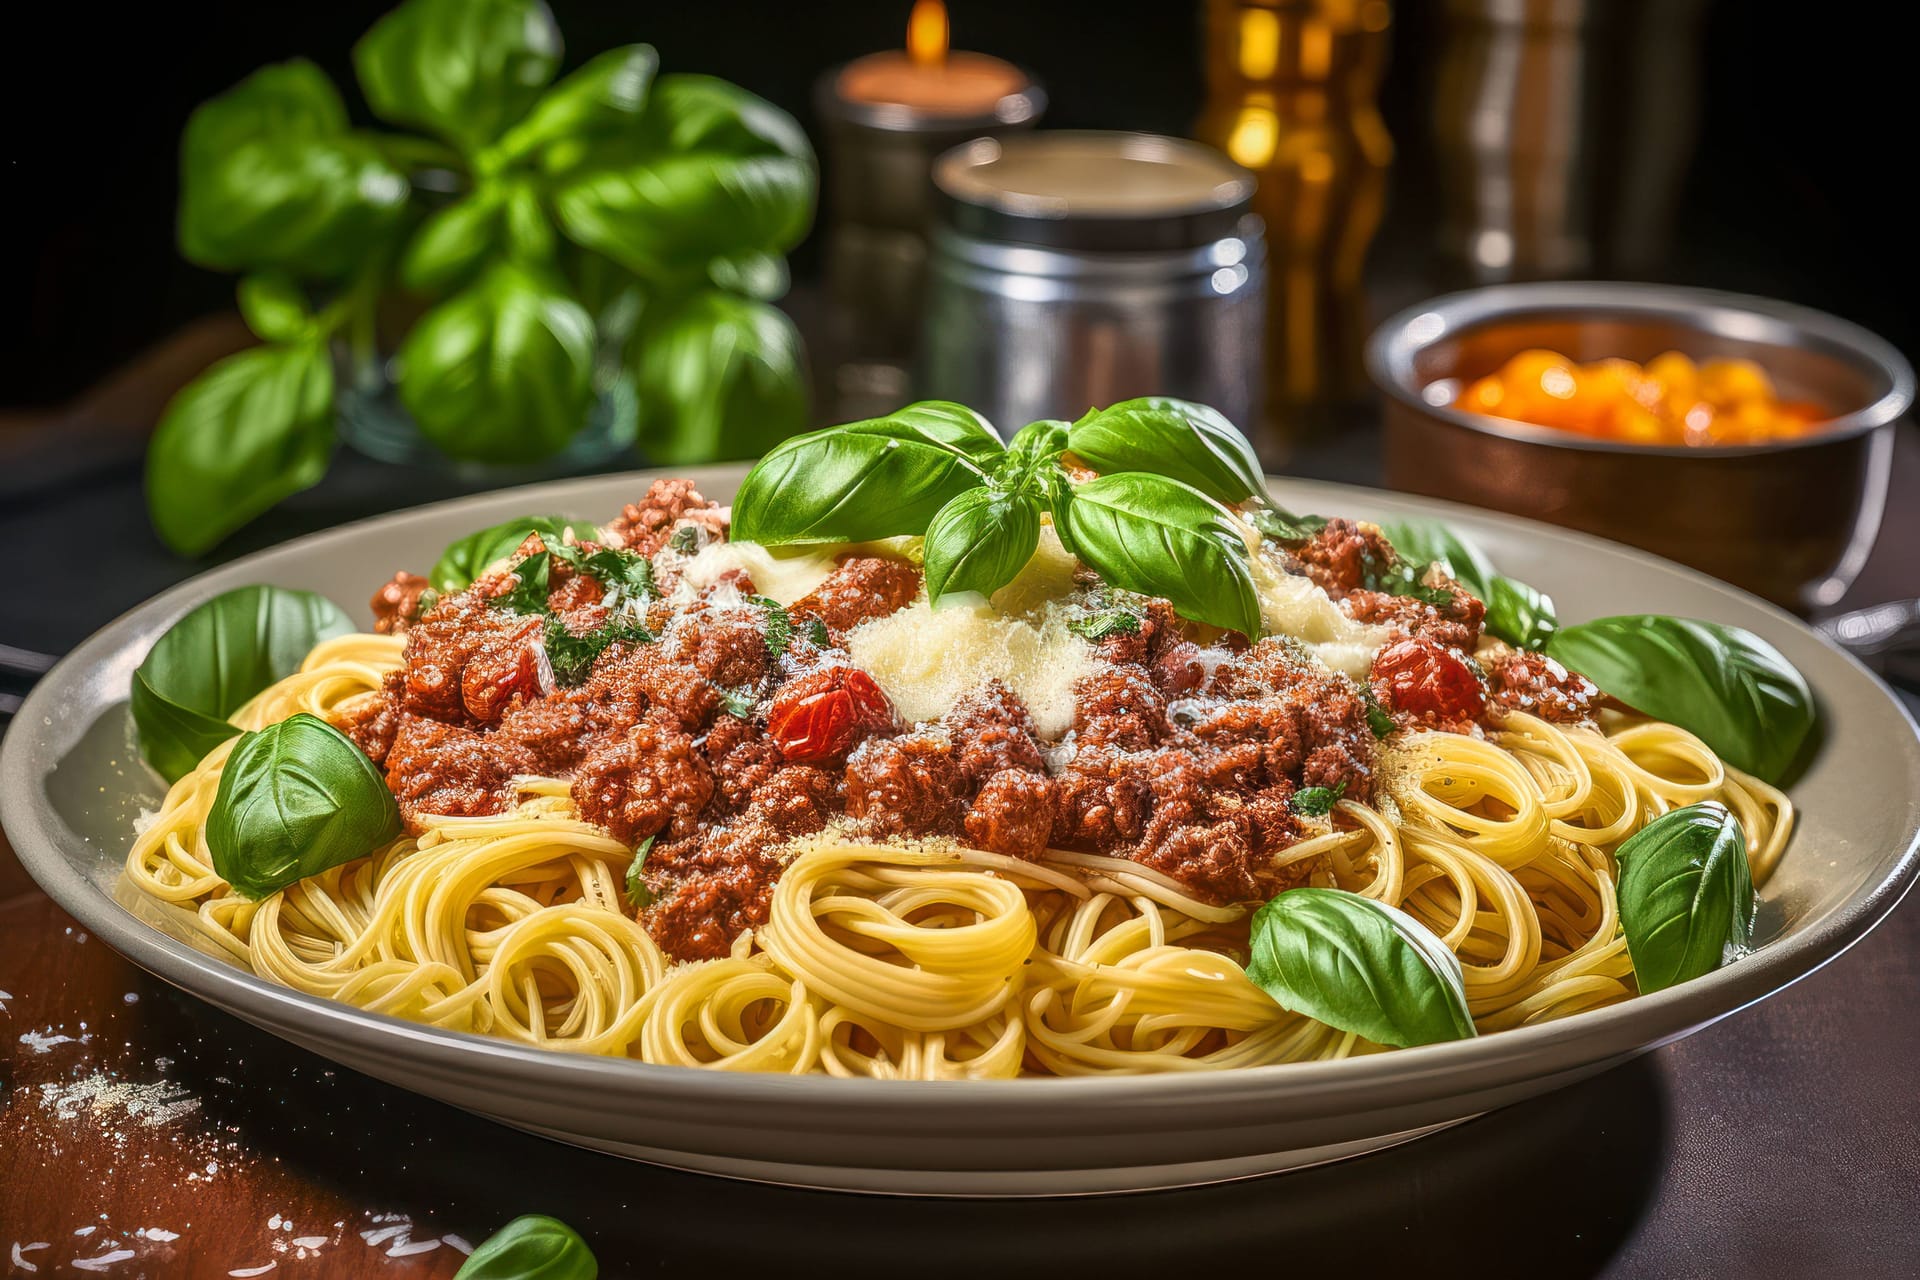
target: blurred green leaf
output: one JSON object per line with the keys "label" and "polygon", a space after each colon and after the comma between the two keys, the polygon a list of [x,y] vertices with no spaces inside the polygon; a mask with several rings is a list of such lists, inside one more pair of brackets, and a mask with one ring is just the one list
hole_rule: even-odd
{"label": "blurred green leaf", "polygon": [[407,246],[400,265],[400,281],[410,290],[434,294],[470,279],[499,240],[504,211],[503,193],[496,187],[486,185],[461,200],[435,212],[420,227]]}
{"label": "blurred green leaf", "polygon": [[290,277],[278,272],[263,272],[243,277],[237,288],[237,302],[243,318],[251,330],[265,342],[292,342],[306,335],[314,319],[305,295]]}
{"label": "blurred green leaf", "polygon": [[520,160],[555,145],[580,146],[592,139],[623,134],[633,129],[641,118],[658,66],[658,55],[650,45],[634,44],[604,52],[553,86],[534,105],[525,118],[502,135],[498,149],[507,159]]}
{"label": "blurred green leaf", "polygon": [[636,338],[635,379],[640,405],[640,444],[651,460],[666,465],[755,457],[808,425],[809,397],[802,340],[789,319],[775,308],[753,300],[711,290],[647,310]]}
{"label": "blurred green leaf", "polygon": [[554,202],[560,225],[570,238],[653,280],[671,279],[688,264],[753,251],[780,254],[798,242],[810,224],[816,183],[815,161],[807,140],[790,116],[737,86],[706,76],[674,75],[660,77],[632,134],[588,146],[577,158],[550,159],[550,169],[558,165]]}
{"label": "blurred green leaf", "polygon": [[399,396],[428,439],[450,456],[496,462],[521,462],[544,457],[561,449],[581,429],[593,398],[594,325],[588,313],[548,273],[512,263],[497,263],[469,287],[428,311],[409,334],[398,355]]}
{"label": "blurred green leaf", "polygon": [[755,251],[747,251],[737,254],[715,258],[707,266],[707,277],[716,287],[768,302],[774,301],[785,295],[790,286],[790,276],[786,260],[778,254]]}
{"label": "blurred green leaf", "polygon": [[445,139],[473,157],[524,116],[559,69],[563,42],[549,10],[540,0],[407,0],[369,28],[353,50],[354,64],[364,95],[375,113],[389,122],[421,128]]}
{"label": "blurred green leaf", "polygon": [[333,444],[334,374],[324,345],[316,341],[290,346],[268,346],[245,351],[219,362],[173,397],[157,428],[147,455],[146,488],[150,516],[157,532],[175,551],[197,556],[286,497],[316,484],[326,472]]}
{"label": "blurred green leaf", "polygon": [[330,278],[345,274],[400,224],[409,191],[407,177],[384,156],[374,139],[350,132],[340,95],[313,63],[299,59],[262,68],[225,93],[200,106],[190,118],[182,140],[178,238],[182,254],[199,265],[226,270],[278,268],[306,276]]}

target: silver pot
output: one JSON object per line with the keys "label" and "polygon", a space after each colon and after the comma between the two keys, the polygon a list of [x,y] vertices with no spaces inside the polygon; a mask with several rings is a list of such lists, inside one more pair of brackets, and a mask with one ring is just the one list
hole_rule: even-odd
{"label": "silver pot", "polygon": [[970,404],[1008,433],[1038,418],[1076,418],[1088,408],[1142,395],[1168,394],[1212,405],[1251,434],[1261,412],[1266,248],[1261,223],[1249,210],[1255,179],[1209,147],[1156,135],[1061,131],[970,142],[943,155],[933,168],[941,205],[933,245],[923,350],[916,378],[918,394]]}

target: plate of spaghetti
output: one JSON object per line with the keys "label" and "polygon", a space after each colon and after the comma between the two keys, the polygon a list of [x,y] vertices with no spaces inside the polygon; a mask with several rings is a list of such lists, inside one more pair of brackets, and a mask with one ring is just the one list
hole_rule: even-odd
{"label": "plate of spaghetti", "polygon": [[1174,1185],[1268,1172],[1374,1149],[1577,1079],[1727,1015],[1836,957],[1893,907],[1915,876],[1920,756],[1912,720],[1871,676],[1791,617],[1707,578],[1609,543],[1432,501],[1265,477],[1235,428],[1203,406],[1151,397],[1002,435],[965,407],[936,401],[790,440],[753,466],[591,478],[446,503],[334,530],[208,572],[120,619],[70,654],[21,708],[0,758],[6,826],[31,874],[95,934],[167,981],[343,1064],[518,1126],[621,1154],[709,1172],[837,1188],[944,1194],[1053,1194]]}

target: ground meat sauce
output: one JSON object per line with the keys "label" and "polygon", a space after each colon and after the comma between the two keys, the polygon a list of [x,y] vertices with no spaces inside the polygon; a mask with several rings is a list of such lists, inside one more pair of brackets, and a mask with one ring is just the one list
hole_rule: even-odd
{"label": "ground meat sauce", "polygon": [[[871,676],[849,664],[846,633],[912,603],[922,592],[919,568],[900,558],[850,553],[779,621],[742,572],[694,589],[677,574],[690,552],[726,536],[725,513],[686,481],[658,481],[582,551],[604,546],[654,557],[659,595],[632,602],[556,557],[549,561],[548,612],[576,639],[607,633],[610,642],[560,684],[547,654],[554,623],[495,603],[520,584],[513,567],[438,599],[413,574],[398,574],[374,599],[382,630],[406,634],[404,665],[381,689],[338,712],[337,724],[383,768],[410,830],[423,830],[428,816],[504,813],[517,801],[516,776],[564,778],[581,817],[645,852],[641,920],[669,954],[684,960],[725,956],[742,931],[763,924],[788,844],[839,821],[864,838],[950,836],[1010,858],[1036,859],[1050,847],[1136,860],[1212,903],[1258,901],[1306,880],[1311,863],[1276,869],[1275,856],[1309,832],[1292,801],[1299,789],[1324,786],[1359,801],[1373,796],[1380,712],[1398,726],[1468,730],[1517,709],[1565,722],[1590,719],[1598,691],[1542,656],[1506,650],[1484,672],[1473,662],[1485,608],[1442,576],[1430,573],[1426,600],[1389,595],[1366,586],[1395,553],[1374,526],[1333,519],[1311,539],[1279,549],[1282,565],[1315,581],[1353,617],[1389,632],[1367,682],[1331,671],[1293,639],[1224,637],[1185,624],[1165,601],[1124,598],[1138,624],[1097,641],[1093,669],[1075,684],[1072,729],[1048,741],[1015,691],[991,678],[964,693],[938,722],[904,721]],[[1079,575],[1090,608],[1117,607],[1096,578]]]}

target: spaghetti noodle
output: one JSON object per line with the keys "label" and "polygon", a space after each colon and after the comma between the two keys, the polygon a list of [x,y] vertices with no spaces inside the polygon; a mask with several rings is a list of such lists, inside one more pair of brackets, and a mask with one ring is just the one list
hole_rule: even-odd
{"label": "spaghetti noodle", "polygon": [[[939,840],[857,841],[835,826],[791,844],[763,927],[742,935],[725,957],[675,964],[622,906],[634,849],[578,815],[565,779],[522,775],[510,812],[473,817],[427,815],[422,831],[253,902],[233,894],[214,870],[205,829],[231,742],[178,781],[127,857],[127,876],[151,896],[197,911],[203,928],[255,974],[293,989],[425,1023],[554,1049],[713,1069],[930,1079],[1206,1070],[1373,1052],[1376,1046],[1281,1008],[1245,974],[1246,906],[1205,902],[1172,877],[1130,859],[1052,849],[1031,862]],[[1741,825],[1756,883],[1773,869],[1793,829],[1793,805],[1782,792],[1721,762],[1698,738],[1676,726],[1608,714],[1597,727],[1559,725],[1517,710],[1486,736],[1410,731],[1382,749],[1374,801],[1339,800],[1324,828],[1279,855],[1314,884],[1343,888],[1401,908],[1435,933],[1460,960],[1471,1015],[1482,1032],[1521,1026],[1613,1003],[1634,995],[1633,968],[1619,929],[1615,849],[1657,815],[1704,799],[1724,803]],[[330,716],[373,694],[403,659],[399,638],[358,634],[321,643],[298,672],[257,695],[232,720],[250,730],[303,711]]]}

